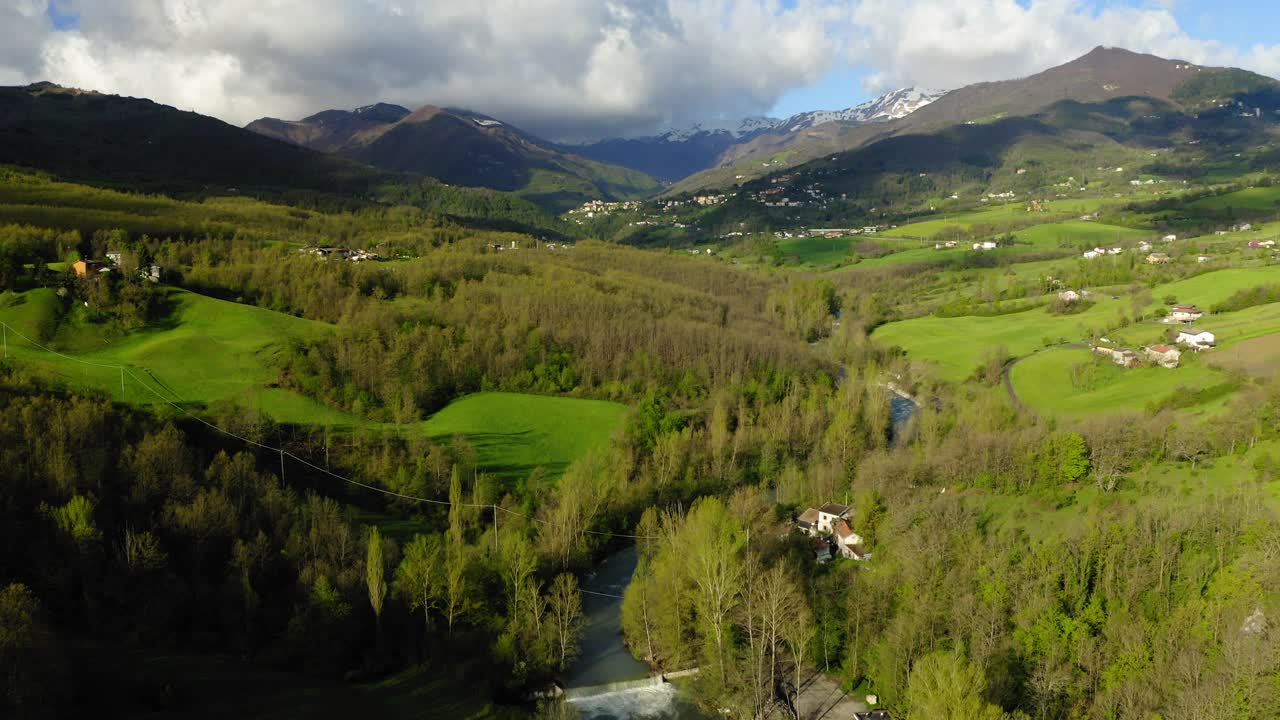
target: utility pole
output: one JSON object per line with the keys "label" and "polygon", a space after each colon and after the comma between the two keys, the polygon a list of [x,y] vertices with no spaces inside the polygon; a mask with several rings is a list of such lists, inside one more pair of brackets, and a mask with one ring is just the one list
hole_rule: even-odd
{"label": "utility pole", "polygon": [[281,471],[280,474],[280,479],[282,483],[285,481],[285,471],[284,454],[284,450],[279,448],[280,464]]}
{"label": "utility pole", "polygon": [[121,401],[124,401],[125,386],[125,382],[124,369],[122,365],[120,368],[121,396]]}
{"label": "utility pole", "polygon": [[492,505],[494,534],[494,548],[495,556],[497,555],[499,547],[498,524],[498,509],[496,504]]}
{"label": "utility pole", "polygon": [[8,356],[7,351],[7,324],[0,323],[0,326],[3,330],[3,336],[4,358],[6,361]]}

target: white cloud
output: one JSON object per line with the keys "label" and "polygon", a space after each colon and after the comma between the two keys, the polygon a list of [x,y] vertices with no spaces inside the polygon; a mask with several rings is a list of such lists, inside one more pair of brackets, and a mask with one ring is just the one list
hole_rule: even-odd
{"label": "white cloud", "polygon": [[1164,4],[1135,0],[855,0],[295,0],[58,0],[59,14],[78,14],[77,29],[56,32],[45,14],[45,0],[4,0],[0,12],[0,83],[46,79],[74,86],[145,97],[241,123],[263,115],[294,118],[332,107],[351,107],[375,101],[462,106],[485,112],[548,136],[582,137],[651,129],[655,124],[761,113],[789,90],[813,83],[838,60],[871,68],[867,89],[880,90],[907,85],[946,87],[1026,75],[1077,57],[1099,43],[1211,64],[1234,64],[1280,76],[1280,46],[1237,49],[1187,35]]}
{"label": "white cloud", "polygon": [[1031,0],[1024,5],[1016,0],[968,0],[961,4],[950,0],[861,0],[852,16],[858,41],[851,49],[852,60],[874,68],[866,81],[870,91],[913,85],[952,88],[976,82],[1022,77],[1071,60],[1102,44],[1209,65],[1234,65],[1273,75],[1280,74],[1280,47],[1258,47],[1245,54],[1215,41],[1195,38],[1180,28],[1167,3],[1132,6],[1116,3],[1100,6],[1075,0]]}
{"label": "white cloud", "polygon": [[565,135],[618,132],[666,121],[684,121],[713,112],[754,112],[770,106],[785,90],[815,81],[836,58],[840,42],[829,21],[838,13],[823,0],[801,0],[785,7],[776,0],[521,0],[362,0],[100,0],[70,4],[79,14],[79,30],[44,34],[36,70],[31,62],[20,70],[64,84],[147,97],[242,123],[264,114],[295,118],[327,107],[349,107],[378,100],[464,106],[502,117],[535,131]]}

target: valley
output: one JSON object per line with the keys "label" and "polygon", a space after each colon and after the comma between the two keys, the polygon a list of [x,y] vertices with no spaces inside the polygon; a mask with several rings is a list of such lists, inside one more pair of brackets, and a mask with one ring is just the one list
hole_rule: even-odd
{"label": "valley", "polygon": [[1273,619],[1280,610],[1280,379],[1280,82],[1251,73],[1103,47],[1040,74],[935,92],[906,89],[848,109],[588,143],[550,142],[470,109],[379,104],[239,127],[148,101],[43,83],[0,90],[0,615],[5,716],[157,716],[487,718],[812,718],[811,704],[864,718],[1273,718],[1280,710]]}

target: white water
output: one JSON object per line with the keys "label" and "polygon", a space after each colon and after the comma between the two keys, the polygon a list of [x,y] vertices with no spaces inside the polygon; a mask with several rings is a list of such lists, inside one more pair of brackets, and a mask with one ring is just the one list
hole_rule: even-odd
{"label": "white water", "polygon": [[677,700],[677,689],[672,683],[660,683],[648,687],[628,689],[569,700],[578,711],[582,720],[663,720],[680,718],[685,710]]}

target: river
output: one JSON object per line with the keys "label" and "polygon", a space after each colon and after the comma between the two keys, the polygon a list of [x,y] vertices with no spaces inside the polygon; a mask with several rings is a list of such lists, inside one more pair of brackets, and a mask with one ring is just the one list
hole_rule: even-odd
{"label": "river", "polygon": [[[623,642],[621,613],[622,597],[635,571],[638,559],[635,547],[629,546],[606,557],[583,583],[584,632],[580,642],[580,655],[565,675],[566,697],[575,707],[583,720],[710,720],[709,716],[699,710],[679,688],[679,683],[669,683],[653,677],[648,665],[635,658]],[[916,403],[895,393],[890,400],[894,440],[918,409]]]}
{"label": "river", "polygon": [[663,682],[659,679],[648,680],[653,675],[646,664],[634,658],[623,642],[621,615],[622,596],[636,568],[637,554],[634,545],[609,555],[584,582],[583,608],[585,624],[578,658],[566,673],[565,682],[567,696],[583,720],[708,720],[679,689],[678,683]]}

